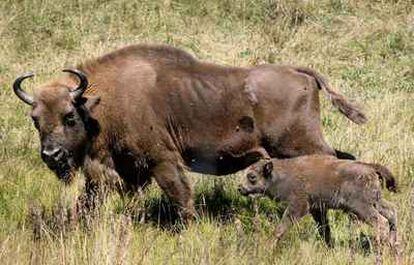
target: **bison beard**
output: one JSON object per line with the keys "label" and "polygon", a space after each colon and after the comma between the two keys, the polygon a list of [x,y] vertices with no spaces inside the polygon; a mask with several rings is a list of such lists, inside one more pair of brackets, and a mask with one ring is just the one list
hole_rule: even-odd
{"label": "bison beard", "polygon": [[73,174],[72,171],[74,167],[72,160],[73,161],[67,154],[63,154],[59,160],[52,160],[43,156],[42,157],[43,161],[45,162],[49,169],[53,171],[58,177],[61,180],[65,183],[68,184],[71,182]]}
{"label": "bison beard", "polygon": [[[78,70],[67,70],[70,74],[39,87],[33,97],[20,88],[23,79],[33,76],[28,74],[16,79],[13,88],[17,96],[32,107],[31,115],[40,119],[39,131],[40,135],[59,134],[65,147],[64,154],[67,159],[70,153],[74,155],[73,163],[63,160],[49,167],[65,180],[70,179],[70,171],[78,167],[83,168],[88,185],[95,195],[97,187],[114,185],[123,192],[136,191],[147,184],[152,176],[171,199],[177,203],[185,220],[195,215],[191,186],[185,175],[186,169],[209,174],[221,175],[237,172],[263,157],[275,157],[284,158],[316,153],[352,157],[346,153],[332,149],[325,141],[321,131],[319,101],[319,91],[323,90],[330,100],[343,114],[356,123],[363,123],[366,119],[360,110],[331,88],[323,77],[311,69],[287,66],[265,65],[249,68],[225,67],[199,61],[184,51],[169,46],[149,45],[136,45],[123,48],[78,66]],[[63,118],[70,109],[76,109],[74,127],[67,126]]]}

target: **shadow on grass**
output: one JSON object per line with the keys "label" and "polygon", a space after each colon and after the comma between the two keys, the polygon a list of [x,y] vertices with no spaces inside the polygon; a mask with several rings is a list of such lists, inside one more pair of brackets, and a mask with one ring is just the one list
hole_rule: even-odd
{"label": "shadow on grass", "polygon": [[[222,224],[226,224],[234,222],[235,218],[245,217],[242,219],[247,219],[254,216],[252,200],[241,196],[231,191],[227,191],[221,186],[214,186],[213,188],[197,193],[194,200],[195,206],[197,213],[196,222],[200,220],[207,219]],[[178,231],[184,226],[178,214],[178,206],[167,197],[163,195],[159,197],[150,197],[145,200],[143,207],[139,207],[133,211],[129,211],[127,206],[123,208],[127,210],[121,210],[122,213],[130,215],[135,224],[145,223],[153,225],[165,230]]]}
{"label": "shadow on grass", "polygon": [[[128,217],[134,226],[150,225],[172,233],[179,233],[184,227],[184,226],[178,214],[178,207],[163,195],[160,196],[145,196],[136,203],[129,204],[128,199],[125,199],[115,210],[108,214],[107,211],[103,216],[101,207],[77,219],[72,209],[68,208],[59,203],[54,206],[51,211],[47,211],[41,206],[33,204],[29,206],[29,221],[32,227],[34,241],[43,238],[46,230],[49,236],[58,238],[75,229],[81,229],[86,232],[92,231],[94,223],[105,220],[101,218],[108,218],[108,220],[116,220],[122,217]],[[255,213],[253,205],[253,199],[241,196],[236,191],[230,190],[225,190],[223,186],[218,185],[201,192],[197,192],[195,198],[195,204],[198,216],[196,222],[207,219],[220,224],[229,224],[234,223],[236,219],[242,222],[244,233],[249,233],[254,231]],[[259,215],[258,218],[264,220],[274,228],[282,217],[285,207],[269,199],[261,198],[257,202]],[[358,237],[354,239],[354,246],[357,251],[367,255],[371,253],[373,249],[372,244],[372,237],[361,233]],[[350,246],[351,238],[350,240],[336,242],[335,246]],[[259,226],[259,230],[267,228]]]}
{"label": "shadow on grass", "polygon": [[[158,196],[143,196],[137,200],[132,197],[121,200],[120,204],[116,206],[114,211],[104,212],[102,206],[93,211],[86,214],[76,214],[74,208],[65,207],[59,202],[50,210],[45,209],[45,207],[36,203],[29,204],[29,213],[28,220],[32,227],[35,240],[40,238],[43,231],[48,231],[54,234],[59,235],[71,230],[75,227],[80,227],[83,229],[89,230],[94,221],[102,217],[105,218],[109,215],[120,216],[128,216],[134,225],[138,227],[143,224],[152,226],[172,232],[179,232],[184,226],[178,214],[178,206],[175,204],[164,195]],[[251,224],[255,215],[253,208],[253,199],[241,196],[235,190],[225,190],[223,186],[218,185],[214,185],[214,187],[208,188],[200,192],[196,192],[195,203],[197,214],[196,222],[207,219],[213,222],[224,224],[233,223],[236,218],[241,221],[246,232],[251,231]],[[283,212],[283,208],[278,207],[275,203],[267,199],[259,199],[258,205],[260,216],[269,220],[279,220]]]}
{"label": "shadow on grass", "polygon": [[[234,223],[236,219],[243,224],[243,228],[247,233],[253,230],[252,224],[255,217],[255,213],[253,205],[254,203],[252,198],[242,196],[234,189],[230,189],[221,183],[219,183],[196,192],[194,201],[197,214],[196,222],[202,220],[209,220],[221,224],[227,224]],[[181,220],[178,215],[178,207],[164,195],[160,197],[151,197],[145,200],[144,205],[138,213],[131,214],[135,223],[145,222],[166,230],[176,231],[183,227]],[[259,218],[269,220],[272,222],[278,221],[282,215],[285,207],[267,198],[256,199],[259,214]],[[144,219],[142,215],[145,215]]]}

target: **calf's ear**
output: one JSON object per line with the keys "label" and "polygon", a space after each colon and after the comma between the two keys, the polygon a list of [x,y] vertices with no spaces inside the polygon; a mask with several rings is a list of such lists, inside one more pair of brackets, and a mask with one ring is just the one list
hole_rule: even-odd
{"label": "calf's ear", "polygon": [[272,161],[268,161],[263,167],[263,174],[266,179],[270,178],[273,170],[273,165]]}

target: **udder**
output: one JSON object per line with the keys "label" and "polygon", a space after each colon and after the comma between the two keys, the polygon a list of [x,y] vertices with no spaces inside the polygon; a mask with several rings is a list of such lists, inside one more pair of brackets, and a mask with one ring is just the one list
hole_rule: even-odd
{"label": "udder", "polygon": [[260,148],[257,148],[244,153],[244,154],[236,156],[230,153],[221,152],[217,152],[214,154],[208,155],[195,149],[189,149],[185,151],[184,159],[186,164],[192,171],[204,174],[219,175],[223,175],[232,174],[244,169],[264,157],[264,154]]}
{"label": "udder", "polygon": [[213,146],[197,148],[188,148],[184,153],[184,159],[186,163],[191,169],[192,171],[205,174],[219,175],[223,175],[235,173],[245,168],[261,159],[269,156],[265,150],[257,144],[258,141],[252,137],[241,137],[239,135],[228,139],[217,146]]}

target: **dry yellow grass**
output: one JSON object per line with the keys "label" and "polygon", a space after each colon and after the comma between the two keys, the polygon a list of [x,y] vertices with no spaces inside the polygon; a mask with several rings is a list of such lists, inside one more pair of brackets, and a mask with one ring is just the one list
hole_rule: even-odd
{"label": "dry yellow grass", "polygon": [[[157,219],[158,214],[167,214],[166,220],[172,220],[170,206],[154,184],[137,203],[151,214],[144,223],[128,217],[124,202],[115,193],[101,208],[96,217],[88,224],[65,225],[64,210],[71,204],[78,193],[82,180],[80,175],[78,185],[63,187],[39,159],[37,135],[27,116],[28,108],[13,95],[10,85],[16,76],[28,70],[37,72],[36,84],[59,74],[61,69],[127,44],[147,42],[152,43],[165,43],[183,48],[202,59],[229,65],[243,66],[262,63],[287,63],[310,66],[325,74],[334,86],[363,105],[370,119],[368,125],[356,126],[336,112],[324,101],[322,114],[325,134],[329,142],[338,149],[350,151],[363,160],[382,163],[390,167],[400,183],[401,191],[397,195],[385,193],[386,197],[398,206],[399,230],[404,248],[403,259],[405,264],[414,264],[414,240],[411,234],[414,228],[414,16],[412,1],[366,1],[324,0],[320,1],[222,0],[131,1],[127,0],[69,0],[2,0],[0,4],[0,240],[0,262],[4,264],[285,264],[372,264],[375,256],[360,245],[369,240],[358,233],[370,234],[371,228],[362,225],[354,232],[357,249],[353,255],[349,246],[351,239],[347,216],[338,212],[330,214],[336,248],[327,250],[318,238],[312,219],[308,218],[292,229],[276,249],[271,247],[272,231],[280,217],[280,205],[266,199],[260,200],[260,215],[258,229],[252,226],[253,212],[249,201],[239,196],[235,188],[238,176],[220,178],[190,174],[196,185],[198,209],[202,216],[195,224],[179,233],[163,228],[163,221]],[[30,209],[45,208],[45,215],[34,222],[30,217]],[[33,229],[38,224],[42,229],[40,240],[33,240]],[[385,264],[392,264],[393,260],[389,252],[384,254]]]}

